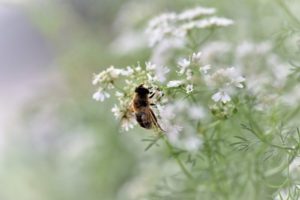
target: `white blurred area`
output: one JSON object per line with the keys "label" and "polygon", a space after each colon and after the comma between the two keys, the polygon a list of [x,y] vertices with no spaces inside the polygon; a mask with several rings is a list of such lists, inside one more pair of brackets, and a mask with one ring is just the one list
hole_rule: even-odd
{"label": "white blurred area", "polygon": [[31,0],[0,0],[0,78],[1,82],[0,87],[1,94],[0,103],[0,155],[5,145],[5,139],[10,130],[16,128],[18,116],[23,105],[34,95],[37,90],[49,77],[49,71],[51,71],[51,66],[54,66],[53,62],[54,56],[52,49],[47,41],[32,22],[24,10],[22,4],[32,2]]}
{"label": "white blurred area", "polygon": [[0,5],[3,4],[21,4],[31,2],[34,0],[0,0]]}

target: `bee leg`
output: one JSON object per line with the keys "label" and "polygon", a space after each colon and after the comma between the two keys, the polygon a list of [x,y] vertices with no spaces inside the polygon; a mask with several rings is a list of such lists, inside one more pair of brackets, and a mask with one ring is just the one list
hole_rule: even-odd
{"label": "bee leg", "polygon": [[155,93],[152,93],[149,97],[150,99],[154,97]]}
{"label": "bee leg", "polygon": [[150,106],[155,106],[157,104],[151,103],[150,102]]}

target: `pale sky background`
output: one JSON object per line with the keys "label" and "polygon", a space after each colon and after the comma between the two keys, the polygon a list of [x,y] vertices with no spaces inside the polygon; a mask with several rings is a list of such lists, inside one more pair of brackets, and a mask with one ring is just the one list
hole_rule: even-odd
{"label": "pale sky background", "polygon": [[35,93],[36,89],[48,79],[48,78],[44,72],[49,70],[53,64],[53,52],[48,42],[39,31],[32,23],[20,5],[20,4],[29,2],[31,0],[0,0],[0,78],[1,82],[0,87],[1,94],[0,103],[0,151],[5,143],[5,136],[9,131],[10,129],[15,128],[19,113],[24,103],[28,101]]}

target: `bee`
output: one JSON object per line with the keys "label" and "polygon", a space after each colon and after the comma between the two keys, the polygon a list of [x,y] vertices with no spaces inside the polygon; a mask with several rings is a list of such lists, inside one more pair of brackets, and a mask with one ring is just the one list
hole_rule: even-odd
{"label": "bee", "polygon": [[164,131],[159,124],[157,120],[157,118],[154,113],[150,106],[155,104],[150,103],[150,99],[154,96],[155,93],[151,94],[149,89],[144,87],[143,84],[142,84],[135,88],[135,94],[132,103],[132,109],[135,115],[136,119],[140,126],[146,129],[157,128],[162,131],[164,132]]}

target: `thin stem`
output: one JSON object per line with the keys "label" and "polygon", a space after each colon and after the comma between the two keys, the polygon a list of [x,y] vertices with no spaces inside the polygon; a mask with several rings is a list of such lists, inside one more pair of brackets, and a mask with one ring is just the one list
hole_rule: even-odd
{"label": "thin stem", "polygon": [[189,31],[188,34],[188,43],[187,45],[190,51],[194,52],[206,42],[213,34],[215,30],[214,28],[211,28],[206,36],[199,42],[198,43],[198,39],[194,37],[193,33],[194,33],[196,32]]}
{"label": "thin stem", "polygon": [[[188,171],[183,163],[180,159],[178,155],[175,155],[174,157],[179,166],[183,172],[189,179],[193,179],[193,177],[189,171]],[[164,141],[165,141],[166,145],[168,148],[171,154],[174,152],[173,148],[169,141],[168,141],[166,137],[163,137]]]}
{"label": "thin stem", "polygon": [[249,114],[248,117],[250,119],[251,125],[255,126],[256,131],[251,127],[243,127],[247,130],[253,134],[263,143],[275,148],[283,150],[287,150],[294,151],[295,149],[295,148],[283,146],[278,145],[271,142],[266,138],[265,139],[265,134],[263,134],[263,132],[259,126],[253,119],[251,114]]}
{"label": "thin stem", "polygon": [[215,30],[213,27],[212,30],[211,28],[207,36],[201,41],[200,40],[200,44],[199,42],[198,45],[199,47],[203,45],[213,34]]}
{"label": "thin stem", "polygon": [[[162,134],[160,134],[154,139],[149,140],[152,142],[145,148],[145,151],[149,150],[152,146],[157,144],[158,141],[162,138]],[[148,140],[142,140],[145,141],[150,141]]]}
{"label": "thin stem", "polygon": [[124,89],[118,86],[117,84],[113,84],[115,88],[125,94],[126,93]]}
{"label": "thin stem", "polygon": [[282,0],[277,0],[278,3],[283,9],[290,18],[291,19],[300,26],[300,22],[298,18],[296,18],[287,6]]}
{"label": "thin stem", "polygon": [[288,163],[286,164],[284,163],[280,166],[275,169],[270,170],[266,172],[266,176],[268,177],[273,176],[276,174],[280,173],[281,172],[288,167],[289,167],[289,166],[293,161],[297,155],[297,149],[290,158],[289,160],[288,158]]}
{"label": "thin stem", "polygon": [[285,119],[284,117],[284,122],[287,121],[291,120],[293,118],[298,114],[299,114],[300,110],[300,105],[290,113],[286,115]]}

